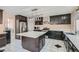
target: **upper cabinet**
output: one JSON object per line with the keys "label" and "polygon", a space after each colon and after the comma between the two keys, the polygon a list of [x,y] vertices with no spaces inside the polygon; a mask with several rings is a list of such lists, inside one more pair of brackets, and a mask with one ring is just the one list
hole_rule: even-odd
{"label": "upper cabinet", "polygon": [[3,18],[3,10],[0,10],[0,24],[2,24]]}
{"label": "upper cabinet", "polygon": [[35,25],[43,25],[43,17],[37,17],[35,20]]}
{"label": "upper cabinet", "polygon": [[15,16],[16,20],[27,22],[27,17],[21,15],[17,15]]}
{"label": "upper cabinet", "polygon": [[50,16],[50,24],[71,24],[71,14],[64,14],[60,15]]}

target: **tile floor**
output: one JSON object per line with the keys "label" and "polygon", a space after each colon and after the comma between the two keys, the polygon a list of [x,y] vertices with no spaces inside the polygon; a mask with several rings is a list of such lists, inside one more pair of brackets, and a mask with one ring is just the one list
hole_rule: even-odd
{"label": "tile floor", "polygon": [[[43,52],[66,52],[66,49],[63,41],[54,39],[46,39],[46,43],[42,50],[40,51]],[[54,46],[58,44],[61,45],[61,48],[56,48],[58,47]]]}
{"label": "tile floor", "polygon": [[[63,41],[59,40],[51,39],[47,38],[49,39],[46,39],[46,43],[42,50],[39,52],[66,52],[66,49]],[[5,51],[3,52],[30,52],[30,51],[23,49],[21,45],[21,40],[17,40],[17,38],[14,44],[8,44],[6,47]],[[58,44],[62,46],[61,48],[58,48],[54,45]]]}

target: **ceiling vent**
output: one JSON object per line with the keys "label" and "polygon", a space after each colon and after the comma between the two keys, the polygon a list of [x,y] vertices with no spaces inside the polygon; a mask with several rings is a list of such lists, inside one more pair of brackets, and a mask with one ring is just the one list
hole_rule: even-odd
{"label": "ceiling vent", "polygon": [[32,9],[32,11],[37,11],[39,9]]}

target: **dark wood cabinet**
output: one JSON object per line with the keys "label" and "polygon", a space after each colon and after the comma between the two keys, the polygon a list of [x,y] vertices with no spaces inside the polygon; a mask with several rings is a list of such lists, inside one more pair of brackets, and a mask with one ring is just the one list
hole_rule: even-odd
{"label": "dark wood cabinet", "polygon": [[3,18],[3,10],[0,10],[0,24],[2,24]]}
{"label": "dark wood cabinet", "polygon": [[0,34],[0,47],[1,47],[5,46],[7,42],[6,38],[6,34]]}
{"label": "dark wood cabinet", "polygon": [[4,31],[6,32],[6,36],[7,44],[11,43],[11,31],[9,30]]}
{"label": "dark wood cabinet", "polygon": [[22,40],[22,47],[27,50],[34,52],[38,52],[42,49],[45,44],[45,35],[41,35],[41,36],[37,38],[25,37],[23,35]]}
{"label": "dark wood cabinet", "polygon": [[27,17],[20,15],[16,15],[15,18],[16,19],[15,22],[15,36],[16,38],[17,39],[21,39],[19,38],[21,37],[16,35],[17,33],[26,32],[28,31],[28,26],[27,21]]}
{"label": "dark wood cabinet", "polygon": [[45,35],[43,35],[39,37],[39,50],[41,50],[45,44]]}
{"label": "dark wood cabinet", "polygon": [[21,15],[17,15],[15,16],[16,20],[22,21],[26,21],[27,23],[27,17]]}
{"label": "dark wood cabinet", "polygon": [[64,14],[60,15],[50,16],[50,24],[71,24],[71,14]]}
{"label": "dark wood cabinet", "polygon": [[64,38],[63,38],[66,49],[67,52],[79,52],[79,51],[75,46],[65,34],[63,34],[64,36]]}
{"label": "dark wood cabinet", "polygon": [[48,37],[49,38],[61,40],[63,40],[62,34],[64,33],[61,31],[48,31],[46,34]]}
{"label": "dark wood cabinet", "polygon": [[35,25],[43,25],[43,17],[39,17],[35,19]]}

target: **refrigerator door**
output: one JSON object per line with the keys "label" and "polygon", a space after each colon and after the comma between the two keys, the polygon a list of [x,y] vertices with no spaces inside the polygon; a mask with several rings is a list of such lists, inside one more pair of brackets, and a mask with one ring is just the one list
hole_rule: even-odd
{"label": "refrigerator door", "polygon": [[27,27],[26,24],[26,22],[20,22],[20,33],[23,32],[25,32]]}

